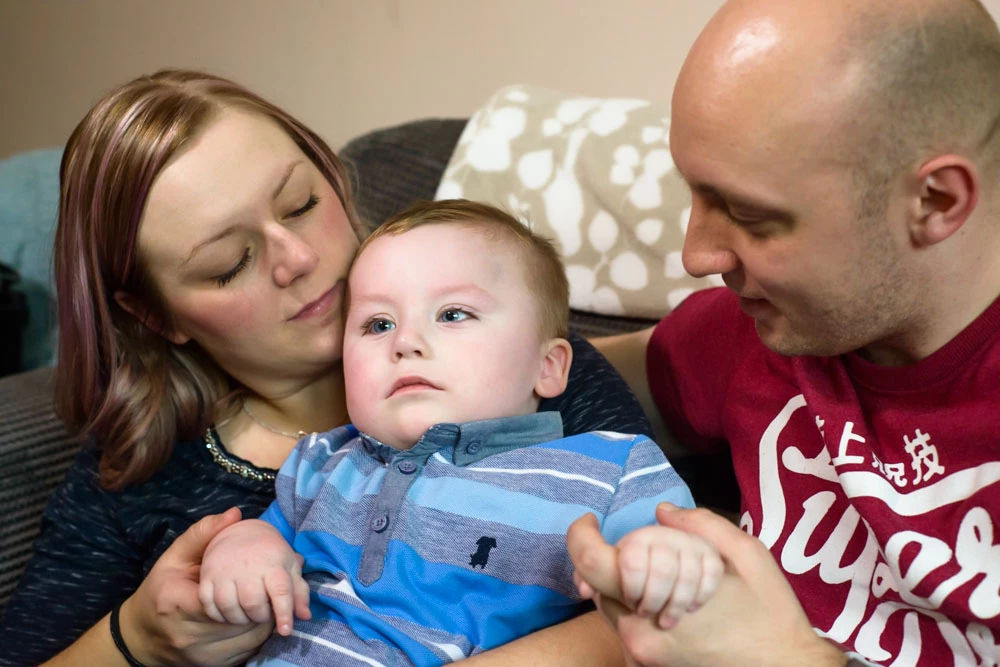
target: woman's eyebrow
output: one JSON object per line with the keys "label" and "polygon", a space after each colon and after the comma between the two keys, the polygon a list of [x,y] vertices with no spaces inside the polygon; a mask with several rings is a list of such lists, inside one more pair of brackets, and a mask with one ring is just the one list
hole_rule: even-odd
{"label": "woman's eyebrow", "polygon": [[283,189],[289,180],[296,167],[304,161],[301,160],[297,160],[290,164],[281,178],[278,183],[272,194],[272,200],[277,199]]}
{"label": "woman's eyebrow", "polygon": [[[192,259],[198,250],[225,237],[235,231],[237,225],[230,225],[211,237],[200,242],[193,247],[186,259],[182,262],[181,266],[185,265]],[[272,200],[276,199],[287,184],[296,167],[303,163],[301,159],[290,163],[279,180],[271,196]]]}

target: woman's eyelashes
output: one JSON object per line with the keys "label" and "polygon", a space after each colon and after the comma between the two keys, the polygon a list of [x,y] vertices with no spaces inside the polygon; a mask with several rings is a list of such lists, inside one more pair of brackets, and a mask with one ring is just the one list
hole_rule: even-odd
{"label": "woman's eyelashes", "polygon": [[250,249],[246,248],[237,264],[231,269],[225,273],[215,278],[219,286],[222,287],[232,281],[249,263],[251,256]]}
{"label": "woman's eyelashes", "polygon": [[287,215],[286,218],[296,218],[301,216],[313,209],[319,202],[319,198],[314,194],[310,194],[305,204]]}
{"label": "woman's eyelashes", "polygon": [[[214,278],[220,287],[227,285],[231,281],[244,269],[248,266],[251,258],[251,253],[250,248],[246,248],[243,253],[238,262],[234,267],[225,273]],[[304,215],[314,208],[320,201],[319,197],[314,194],[310,194],[305,204],[286,215],[285,219],[297,218]]]}

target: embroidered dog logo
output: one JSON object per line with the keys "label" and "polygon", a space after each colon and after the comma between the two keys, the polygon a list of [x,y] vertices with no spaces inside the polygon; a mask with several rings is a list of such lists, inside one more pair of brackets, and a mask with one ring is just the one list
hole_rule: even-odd
{"label": "embroidered dog logo", "polygon": [[474,569],[477,565],[485,569],[489,556],[490,550],[498,546],[494,537],[481,536],[476,542],[478,549],[475,553],[471,554],[470,564]]}

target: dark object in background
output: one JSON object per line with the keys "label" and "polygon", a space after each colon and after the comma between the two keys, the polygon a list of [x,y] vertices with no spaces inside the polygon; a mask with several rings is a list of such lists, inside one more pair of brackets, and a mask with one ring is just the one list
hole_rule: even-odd
{"label": "dark object in background", "polygon": [[27,320],[27,306],[24,294],[16,289],[20,279],[17,272],[4,264],[0,264],[0,377],[21,371],[21,355],[22,333]]}

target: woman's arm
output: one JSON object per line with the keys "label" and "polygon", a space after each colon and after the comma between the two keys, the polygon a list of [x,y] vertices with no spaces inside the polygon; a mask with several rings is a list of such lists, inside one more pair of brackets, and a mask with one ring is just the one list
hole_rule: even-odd
{"label": "woman's arm", "polygon": [[595,610],[564,622],[535,632],[504,645],[470,658],[465,664],[478,667],[518,665],[559,665],[598,665],[603,666],[626,665],[625,660],[618,637]]}
{"label": "woman's arm", "polygon": [[[128,650],[138,661],[146,665],[175,664],[238,664],[248,659],[271,632],[272,624],[234,625],[213,622],[204,614],[198,596],[198,579],[199,565],[206,546],[217,533],[239,520],[240,511],[230,510],[223,514],[205,517],[177,538],[156,563],[137,591],[122,606],[120,616],[121,636]],[[46,664],[54,667],[84,664],[126,664],[112,639],[108,614],[76,641]]]}

